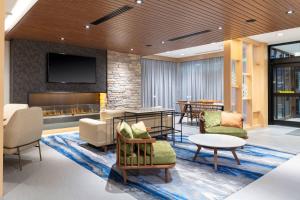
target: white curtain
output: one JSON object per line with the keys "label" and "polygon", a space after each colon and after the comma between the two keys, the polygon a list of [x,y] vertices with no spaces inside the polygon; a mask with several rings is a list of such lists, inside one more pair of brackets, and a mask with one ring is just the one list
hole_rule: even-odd
{"label": "white curtain", "polygon": [[143,106],[145,107],[162,106],[166,108],[174,108],[176,101],[176,83],[177,67],[177,63],[171,62],[161,61],[146,59],[142,59],[141,63],[142,65],[142,92]]}
{"label": "white curtain", "polygon": [[180,66],[179,71],[181,83],[180,88],[181,88],[180,93],[177,97],[180,99],[187,99],[187,96],[190,96],[192,100],[206,99],[217,100],[223,100],[223,57],[219,57],[217,58],[213,58],[204,60],[185,62],[181,63]]}
{"label": "white curtain", "polygon": [[176,108],[176,101],[181,99],[186,100],[189,95],[192,100],[206,99],[223,100],[223,57],[218,57],[204,60],[185,62],[178,64],[174,62],[161,61],[146,59],[142,59],[141,63],[142,65],[142,93],[143,107],[162,106],[168,108]]}

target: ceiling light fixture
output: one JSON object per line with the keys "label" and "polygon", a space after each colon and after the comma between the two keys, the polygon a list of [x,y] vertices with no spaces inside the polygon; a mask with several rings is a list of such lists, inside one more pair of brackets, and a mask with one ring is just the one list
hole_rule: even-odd
{"label": "ceiling light fixture", "polygon": [[283,33],[278,33],[277,35],[278,37],[282,37],[283,35]]}
{"label": "ceiling light fixture", "polygon": [[88,24],[86,25],[85,26],[86,29],[90,29],[90,25]]}
{"label": "ceiling light fixture", "polygon": [[165,42],[163,41],[160,43],[165,44]]}
{"label": "ceiling light fixture", "polygon": [[63,37],[61,37],[60,40],[63,41],[66,39]]}
{"label": "ceiling light fixture", "polygon": [[247,22],[245,23],[252,23],[256,22],[256,19],[249,19],[245,21]]}
{"label": "ceiling light fixture", "polygon": [[290,15],[294,13],[294,11],[292,10],[290,10],[286,12],[289,16]]}
{"label": "ceiling light fixture", "polygon": [[222,30],[222,27],[220,26],[217,28],[220,30]]}
{"label": "ceiling light fixture", "polygon": [[135,49],[132,48],[129,50],[133,51]]}
{"label": "ceiling light fixture", "polygon": [[143,2],[143,0],[136,0],[137,5],[138,4],[142,4]]}
{"label": "ceiling light fixture", "polygon": [[16,3],[10,12],[11,13],[12,13],[11,15],[7,15],[5,18],[5,32],[7,32],[11,30],[21,19],[33,6],[38,0],[25,0],[27,1],[22,0],[20,1],[16,1]]}

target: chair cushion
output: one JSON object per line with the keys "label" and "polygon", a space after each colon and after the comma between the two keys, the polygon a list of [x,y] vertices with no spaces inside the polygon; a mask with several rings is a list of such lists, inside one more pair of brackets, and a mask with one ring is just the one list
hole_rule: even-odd
{"label": "chair cushion", "polygon": [[243,126],[243,118],[241,114],[239,113],[223,112],[221,114],[221,125],[224,126],[231,127],[242,128]]}
{"label": "chair cushion", "polygon": [[216,126],[220,126],[221,122],[221,112],[219,111],[206,111],[204,112],[205,128],[215,127]]}
{"label": "chair cushion", "polygon": [[[175,152],[171,146],[167,141],[155,141],[157,142],[153,143],[153,154],[154,152],[153,164],[158,165],[168,164],[172,164],[176,163],[176,156]],[[134,165],[137,165],[137,154],[135,153],[127,157],[127,163],[125,164],[130,165],[131,163],[131,158]],[[140,154],[139,164],[144,164],[144,156]],[[148,154],[146,157],[146,164],[151,164],[150,161],[150,157]],[[121,153],[120,160],[121,164],[124,164],[124,157]]]}
{"label": "chair cushion", "polygon": [[215,127],[207,128],[205,133],[218,134],[230,135],[238,137],[245,138],[247,137],[247,133],[246,130],[242,129],[243,128],[229,127],[221,126],[217,126]]}

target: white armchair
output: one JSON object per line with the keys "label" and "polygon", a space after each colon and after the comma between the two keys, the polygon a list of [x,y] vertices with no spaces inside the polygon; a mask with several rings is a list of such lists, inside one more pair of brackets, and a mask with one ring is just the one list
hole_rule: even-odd
{"label": "white armchair", "polygon": [[18,155],[19,159],[19,167],[22,171],[21,158],[20,151],[33,147],[38,147],[39,151],[40,161],[42,160],[41,154],[40,143],[43,127],[43,118],[42,109],[37,107],[31,107],[33,108],[21,109],[14,112],[10,119],[4,127],[4,154],[13,154]]}
{"label": "white armchair", "polygon": [[3,116],[4,120],[4,124],[5,126],[16,111],[21,109],[25,109],[29,107],[28,104],[7,104],[5,106],[4,104],[4,109]]}

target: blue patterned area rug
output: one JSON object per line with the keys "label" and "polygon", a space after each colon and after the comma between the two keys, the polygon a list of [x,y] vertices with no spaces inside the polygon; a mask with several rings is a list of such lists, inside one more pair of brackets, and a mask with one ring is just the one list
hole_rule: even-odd
{"label": "blue patterned area rug", "polygon": [[193,161],[193,157],[196,151],[196,146],[188,141],[185,135],[182,143],[178,142],[173,146],[176,152],[177,156],[176,166],[170,172],[172,179],[169,183],[164,183],[164,170],[152,170],[128,171],[129,179],[127,185],[123,185],[123,180],[121,174],[115,167],[116,157],[114,150],[110,150],[106,153],[96,148],[90,147],[87,143],[80,140],[78,133],[62,134],[42,138],[43,142],[90,171],[107,181],[109,193],[109,185],[113,185],[130,194],[137,199],[197,199],[224,199],[233,193],[241,189],[289,159],[295,155],[263,147],[248,145],[237,151],[238,156],[242,165],[237,165],[231,153],[226,151],[218,151],[218,158],[219,164],[217,173],[214,171],[212,163],[214,153],[210,150],[201,150],[196,161]]}

